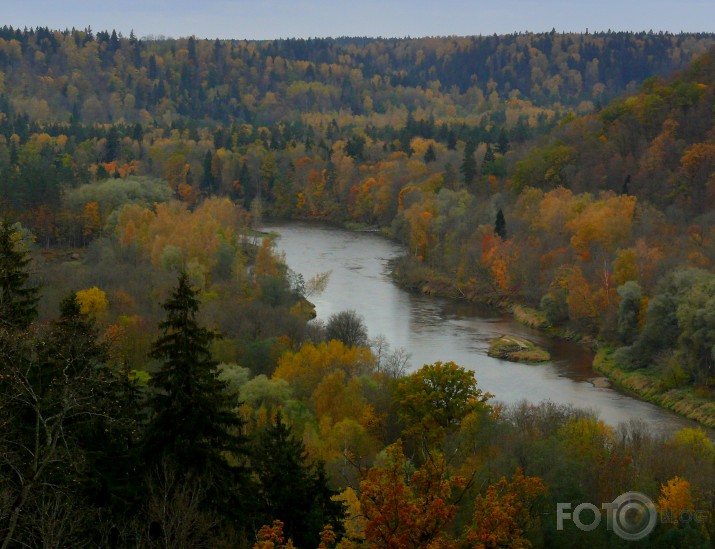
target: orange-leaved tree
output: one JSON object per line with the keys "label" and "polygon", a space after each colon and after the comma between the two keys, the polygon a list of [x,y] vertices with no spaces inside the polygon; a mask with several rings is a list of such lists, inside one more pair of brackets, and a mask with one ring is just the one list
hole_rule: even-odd
{"label": "orange-leaved tree", "polygon": [[453,489],[464,487],[464,480],[459,477],[450,477],[447,472],[445,460],[441,455],[433,454],[422,467],[412,473],[410,464],[404,455],[401,442],[397,442],[386,449],[383,465],[371,468],[361,483],[360,507],[366,520],[364,535],[367,546],[394,549],[421,548],[446,549],[457,546],[447,531],[458,507],[451,502]]}
{"label": "orange-leaved tree", "polygon": [[471,524],[467,527],[462,542],[463,548],[493,548],[508,547],[514,549],[528,548],[532,546],[526,535],[537,521],[535,502],[539,496],[545,492],[546,488],[541,478],[524,476],[522,469],[518,469],[509,482],[504,476],[495,484],[489,486],[485,494],[477,497]]}
{"label": "orange-leaved tree", "polygon": [[661,494],[658,499],[657,503],[658,509],[661,513],[661,520],[668,523],[677,524],[678,518],[686,512],[692,512],[694,507],[690,483],[676,475],[661,487]]}

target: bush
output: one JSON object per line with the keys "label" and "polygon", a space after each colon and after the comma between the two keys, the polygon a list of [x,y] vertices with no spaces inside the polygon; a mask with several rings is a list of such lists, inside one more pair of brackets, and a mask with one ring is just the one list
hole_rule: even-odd
{"label": "bush", "polygon": [[569,317],[565,291],[559,290],[552,293],[548,293],[543,296],[540,302],[540,308],[550,325],[557,325],[569,319]]}

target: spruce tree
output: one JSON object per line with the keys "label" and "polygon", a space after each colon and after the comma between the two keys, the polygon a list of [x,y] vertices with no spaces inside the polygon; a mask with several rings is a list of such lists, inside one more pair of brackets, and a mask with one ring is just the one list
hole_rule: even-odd
{"label": "spruce tree", "polygon": [[496,158],[494,152],[489,142],[486,147],[486,150],[481,167],[481,172],[482,176],[490,175],[492,172]]}
{"label": "spruce tree", "polygon": [[99,369],[107,362],[109,355],[108,344],[99,342],[99,332],[93,318],[86,314],[81,312],[81,306],[74,291],[60,302],[60,317],[53,322],[47,348],[47,359],[54,364],[53,370],[57,371],[70,366],[74,373],[89,368]]}
{"label": "spruce tree", "polygon": [[215,186],[215,178],[212,172],[212,163],[213,159],[210,151],[207,151],[204,157],[203,164],[203,176],[201,182],[201,187],[203,191],[207,194],[211,195],[216,191]]}
{"label": "spruce tree", "polygon": [[[104,363],[107,358],[107,346],[98,340],[98,332],[92,319],[82,313],[74,293],[61,302],[59,318],[42,329],[19,335],[14,343],[19,351],[8,355],[0,348],[0,358],[6,366],[3,378],[12,395],[4,407],[6,418],[4,438],[11,443],[1,450],[4,458],[0,473],[8,482],[3,486],[11,503],[7,524],[0,520],[0,531],[10,539],[18,532],[21,540],[34,525],[46,501],[62,501],[70,507],[83,536],[89,536],[91,520],[99,510],[105,519],[111,515],[125,517],[142,501],[137,491],[138,460],[130,459],[131,432],[135,426],[130,409],[119,401],[120,388]],[[37,540],[20,545],[34,546]]]}
{"label": "spruce tree", "polygon": [[500,208],[497,213],[495,223],[494,232],[503,239],[506,239],[507,235],[505,218],[502,210]]}
{"label": "spruce tree", "polygon": [[4,219],[0,224],[0,329],[11,330],[24,330],[30,325],[37,315],[37,303],[39,299],[39,291],[37,287],[29,286],[28,281],[30,275],[26,269],[31,260],[27,251],[21,250],[18,244],[18,231]]}
{"label": "spruce tree", "polygon": [[132,504],[139,504],[141,486],[135,479],[139,471],[138,440],[138,413],[142,406],[134,384],[127,377],[129,372],[119,373],[109,368],[109,345],[101,339],[95,320],[82,310],[74,292],[60,303],[60,317],[53,322],[43,351],[39,372],[43,382],[36,390],[49,404],[63,397],[66,392],[65,384],[70,384],[83,411],[68,421],[65,430],[67,436],[72,438],[77,450],[81,451],[86,465],[83,478],[77,478],[76,482],[82,481],[84,494],[95,508],[102,508],[105,513],[130,512]]}
{"label": "spruce tree", "polygon": [[456,150],[457,146],[457,139],[456,135],[454,131],[450,129],[447,136],[447,146],[448,150]]}
{"label": "spruce tree", "polygon": [[628,195],[630,194],[629,189],[629,184],[631,180],[631,176],[629,173],[626,177],[622,186],[621,193],[623,195]]}
{"label": "spruce tree", "polygon": [[423,157],[424,162],[427,163],[434,162],[436,159],[436,154],[433,145],[430,143]]}
{"label": "spruce tree", "polygon": [[502,126],[502,128],[497,139],[496,149],[499,153],[503,155],[507,153],[510,149],[510,145],[506,130]]}
{"label": "spruce tree", "polygon": [[240,432],[244,423],[234,411],[237,402],[226,392],[226,384],[218,378],[218,363],[211,357],[210,344],[218,335],[199,324],[196,318],[200,303],[197,291],[190,286],[187,275],[182,272],[177,286],[163,306],[167,318],[159,325],[162,335],[153,342],[150,356],[163,362],[159,370],[153,374],[149,384],[154,391],[148,400],[150,415],[145,436],[144,451],[145,461],[156,469],[159,465],[172,467],[181,478],[192,479],[201,478],[207,489],[207,505],[213,510],[237,520],[245,510],[246,498],[239,502],[238,495],[244,481],[243,468],[238,465],[246,451],[246,438]]}
{"label": "spruce tree", "polygon": [[285,536],[293,540],[297,547],[317,547],[320,542],[320,532],[325,525],[331,524],[336,532],[341,533],[344,510],[343,505],[331,499],[336,493],[328,488],[326,474],[322,463],[308,464],[304,445],[290,431],[279,411],[274,422],[269,425],[258,435],[252,454],[252,468],[257,479],[257,489],[256,522],[262,524],[270,524],[275,520],[283,521]]}
{"label": "spruce tree", "polygon": [[471,140],[466,143],[462,163],[459,168],[462,175],[465,186],[469,187],[473,182],[477,174],[477,164],[474,155],[476,148],[476,144]]}

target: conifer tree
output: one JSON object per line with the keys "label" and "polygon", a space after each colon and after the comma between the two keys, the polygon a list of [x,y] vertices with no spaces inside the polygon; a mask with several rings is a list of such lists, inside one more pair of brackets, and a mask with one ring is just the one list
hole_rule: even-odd
{"label": "conifer tree", "polygon": [[477,164],[474,155],[476,148],[476,144],[471,140],[466,143],[462,163],[459,168],[462,175],[465,186],[469,187],[473,182],[477,174]]}
{"label": "conifer tree", "polygon": [[110,371],[103,362],[107,359],[107,347],[98,341],[98,332],[92,319],[81,312],[75,293],[62,300],[59,318],[43,329],[21,334],[13,343],[16,349],[0,349],[0,359],[6,366],[4,381],[12,397],[3,408],[7,419],[4,437],[9,443],[2,451],[4,459],[0,467],[0,477],[13,480],[3,487],[12,502],[6,515],[0,519],[0,538],[22,540],[43,515],[43,506],[48,501],[62,502],[72,510],[73,528],[80,528],[83,536],[89,534],[88,526],[95,510],[100,509],[103,517],[113,514],[117,500],[129,505],[129,497],[136,493],[137,466],[133,467],[121,438],[132,425],[123,421],[126,410],[117,400],[118,392]]}
{"label": "conifer tree", "polygon": [[496,216],[494,231],[496,235],[497,235],[503,239],[506,239],[507,235],[505,218],[502,210],[500,208]]}
{"label": "conifer tree", "polygon": [[482,162],[481,169],[481,173],[483,176],[491,174],[493,169],[496,158],[494,152],[489,143],[487,143],[485,155]]}
{"label": "conifer tree", "polygon": [[430,143],[423,157],[424,162],[427,163],[434,162],[436,159],[436,154],[433,145]]}
{"label": "conifer tree", "polygon": [[164,361],[159,370],[153,375],[149,384],[155,391],[148,401],[151,412],[146,439],[146,449],[150,458],[168,457],[183,471],[214,472],[227,468],[225,453],[240,451],[244,438],[238,434],[243,422],[233,411],[229,396],[225,391],[227,385],[218,378],[218,363],[211,357],[210,344],[217,337],[215,333],[199,325],[196,318],[200,303],[197,292],[189,284],[187,275],[183,273],[179,276],[178,286],[162,306],[166,312],[166,319],[159,324],[162,334],[153,344],[150,357]]}
{"label": "conifer tree", "polygon": [[216,191],[215,186],[215,178],[212,172],[212,160],[213,160],[211,152],[207,151],[204,157],[203,164],[203,176],[201,182],[201,187],[204,192],[210,195]]}
{"label": "conifer tree", "polygon": [[271,524],[275,519],[283,522],[286,536],[293,540],[297,547],[316,547],[320,541],[320,532],[324,526],[330,524],[337,531],[342,530],[341,521],[344,515],[344,510],[341,504],[331,499],[336,493],[328,488],[323,463],[310,464],[306,462],[307,456],[303,443],[294,437],[278,412],[274,421],[259,434],[252,453],[252,467],[257,478],[258,490],[257,512],[260,524]]}
{"label": "conifer tree", "polygon": [[26,269],[31,260],[28,253],[18,247],[18,231],[4,219],[0,224],[0,329],[17,330],[26,329],[37,316],[38,288],[28,285],[29,274]]}
{"label": "conifer tree", "polygon": [[81,312],[81,306],[74,291],[60,303],[60,317],[52,323],[40,366],[44,387],[37,387],[37,393],[43,395],[48,404],[63,397],[66,383],[71,385],[83,407],[83,412],[68,421],[65,430],[66,436],[71,437],[87,466],[82,478],[84,493],[95,508],[102,508],[106,514],[111,506],[113,512],[128,512],[132,503],[138,503],[141,487],[136,478],[140,469],[138,455],[138,412],[141,405],[131,380],[127,378],[128,372],[115,372],[108,365],[109,345],[101,340],[94,318]]}
{"label": "conifer tree", "polygon": [[77,298],[76,293],[72,292],[60,304],[60,317],[54,321],[51,333],[49,334],[46,359],[55,364],[54,371],[69,366],[75,372],[90,367],[97,369],[103,366],[108,359],[108,344],[98,342],[99,334],[93,318],[81,312],[81,305]]}
{"label": "conifer tree", "polygon": [[506,131],[503,127],[500,131],[497,141],[496,147],[496,151],[503,155],[507,153],[510,148],[510,143]]}

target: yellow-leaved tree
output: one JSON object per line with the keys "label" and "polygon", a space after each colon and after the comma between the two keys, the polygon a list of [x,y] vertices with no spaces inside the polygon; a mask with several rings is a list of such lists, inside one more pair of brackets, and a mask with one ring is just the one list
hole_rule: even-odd
{"label": "yellow-leaved tree", "polygon": [[83,314],[87,314],[95,318],[101,318],[106,312],[109,305],[106,293],[96,286],[88,289],[82,290],[76,292],[76,298],[80,305],[80,309]]}
{"label": "yellow-leaved tree", "polygon": [[677,524],[678,518],[687,512],[692,512],[694,507],[690,483],[676,475],[661,487],[661,492],[657,503],[658,509],[661,513],[661,521],[673,524]]}
{"label": "yellow-leaved tree", "polygon": [[281,356],[273,377],[284,379],[289,382],[296,396],[300,398],[307,398],[311,396],[326,377],[333,372],[343,370],[348,378],[372,369],[374,365],[374,359],[369,349],[357,347],[349,347],[337,340],[332,340],[328,342],[322,342],[317,345],[309,342],[304,344],[299,351],[295,352],[288,351]]}

